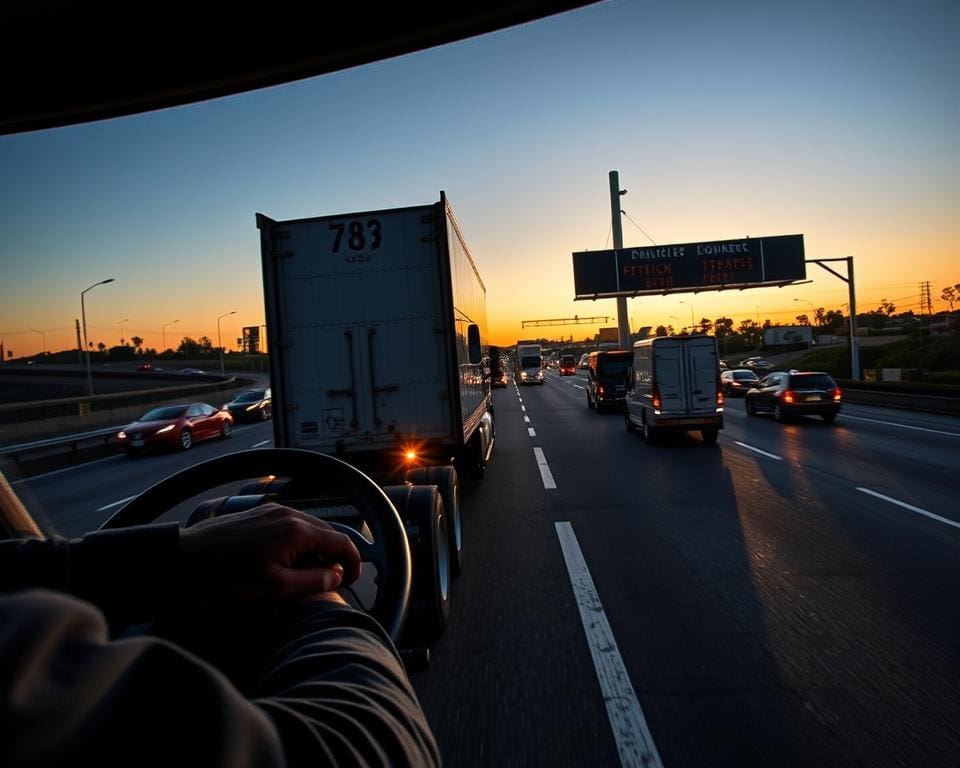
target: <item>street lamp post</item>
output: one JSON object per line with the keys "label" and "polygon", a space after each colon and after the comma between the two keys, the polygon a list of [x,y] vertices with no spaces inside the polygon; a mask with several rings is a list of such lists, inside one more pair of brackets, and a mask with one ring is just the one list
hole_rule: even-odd
{"label": "street lamp post", "polygon": [[123,346],[124,344],[123,324],[129,321],[127,319],[122,319],[124,320],[118,321],[118,323],[120,330],[120,345]]}
{"label": "street lamp post", "polygon": [[694,316],[694,310],[692,304],[684,301],[679,301],[680,304],[683,304],[689,307],[691,312],[691,321],[690,332],[693,333],[695,323]]}
{"label": "street lamp post", "polygon": [[235,310],[219,316],[217,319],[217,325],[218,345],[220,361],[220,372],[222,377],[224,374],[224,363],[223,348],[221,339],[220,320],[225,317],[236,314]]}
{"label": "street lamp post", "polygon": [[90,356],[85,317],[85,293],[100,285],[108,284],[114,281],[113,277],[94,284],[88,288],[81,292],[81,303],[84,345],[86,356],[86,369],[89,393],[91,396],[94,394]]}
{"label": "street lamp post", "polygon": [[162,325],[161,334],[162,332],[162,345],[161,354],[165,352],[167,347],[166,348],[165,335],[165,328],[170,325],[180,322],[178,318],[177,320],[171,321]]}
{"label": "street lamp post", "polygon": [[676,321],[676,326],[675,324],[674,328],[679,327],[679,317],[675,316],[669,316],[672,320]]}
{"label": "street lamp post", "polygon": [[[798,298],[792,299],[795,301],[807,303],[810,307],[812,313],[815,313],[815,307],[811,301]],[[808,319],[808,326],[811,326],[811,337],[810,341],[808,345],[808,351],[812,352],[813,341],[812,340],[812,325],[809,321],[809,316]]]}

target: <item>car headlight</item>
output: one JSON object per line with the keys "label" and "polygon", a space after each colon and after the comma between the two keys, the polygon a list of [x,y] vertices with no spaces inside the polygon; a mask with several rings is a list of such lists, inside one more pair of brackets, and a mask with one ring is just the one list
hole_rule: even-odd
{"label": "car headlight", "polygon": [[255,410],[260,407],[260,403],[255,403],[245,408],[245,411],[250,411]]}
{"label": "car headlight", "polygon": [[126,439],[127,435],[126,435],[125,431],[120,431],[117,436],[117,438],[121,440]]}
{"label": "car headlight", "polygon": [[525,371],[521,373],[521,378],[527,378],[528,375]]}
{"label": "car headlight", "polygon": [[170,431],[174,429],[175,425],[171,424],[158,430],[155,434],[162,434]]}

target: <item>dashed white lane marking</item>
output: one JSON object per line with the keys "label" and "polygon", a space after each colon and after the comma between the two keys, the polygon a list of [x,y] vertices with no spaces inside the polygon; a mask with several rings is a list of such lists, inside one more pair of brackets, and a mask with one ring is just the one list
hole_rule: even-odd
{"label": "dashed white lane marking", "polygon": [[115,502],[109,504],[99,508],[95,511],[100,512],[121,505],[134,498],[135,498],[135,494],[134,496],[130,496]]}
{"label": "dashed white lane marking", "polygon": [[523,412],[527,411],[526,410],[525,406],[521,405],[521,411]]}
{"label": "dashed white lane marking", "polygon": [[534,451],[544,487],[547,489],[556,489],[556,485],[553,477],[542,450],[540,447],[535,447]]}
{"label": "dashed white lane marking", "polygon": [[573,385],[573,386],[579,389],[585,389],[585,387],[580,385],[574,384]]}
{"label": "dashed white lane marking", "polygon": [[622,766],[627,767],[662,768],[662,763],[609,624],[571,524],[565,521],[555,523],[556,529],[605,705]]}
{"label": "dashed white lane marking", "polygon": [[534,428],[530,427],[529,429],[528,427],[528,435],[531,437],[536,437],[536,433]]}
{"label": "dashed white lane marking", "polygon": [[530,423],[530,419],[528,415],[525,414],[523,417],[525,423]]}
{"label": "dashed white lane marking", "polygon": [[270,440],[265,440],[252,445],[254,446],[251,447],[255,448],[268,444],[272,441]]}
{"label": "dashed white lane marking", "polygon": [[925,432],[956,437],[960,437],[960,433],[945,431],[892,422],[853,416],[845,413],[842,416],[843,420],[854,420],[879,424]]}
{"label": "dashed white lane marking", "polygon": [[955,528],[960,528],[960,523],[957,522],[891,497],[885,495],[864,487],[857,487],[857,490],[908,510]]}
{"label": "dashed white lane marking", "polygon": [[738,441],[734,441],[736,444],[748,449],[757,453],[776,460],[782,460],[782,458],[776,455],[754,447],[742,442]]}

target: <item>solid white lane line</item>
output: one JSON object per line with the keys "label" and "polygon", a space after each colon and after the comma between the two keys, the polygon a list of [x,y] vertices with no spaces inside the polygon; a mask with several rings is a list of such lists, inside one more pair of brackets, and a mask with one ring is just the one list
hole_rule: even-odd
{"label": "solid white lane line", "polygon": [[853,416],[842,412],[842,418],[845,420],[849,419],[909,429],[925,432],[956,437],[960,437],[960,433],[945,431],[892,422]]}
{"label": "solid white lane line", "polygon": [[528,435],[531,437],[536,437],[536,433],[534,429],[535,428],[529,427],[528,430]]}
{"label": "solid white lane line", "polygon": [[136,495],[131,496],[101,507],[96,510],[98,512],[104,511],[113,507],[119,506],[136,497]]}
{"label": "solid white lane line", "polygon": [[556,489],[556,485],[553,477],[542,450],[540,447],[535,447],[534,451],[538,466],[545,489]]}
{"label": "solid white lane line", "polygon": [[908,510],[953,527],[960,529],[960,522],[946,518],[907,503],[863,487],[857,487],[857,490]]}
{"label": "solid white lane line", "polygon": [[776,460],[782,460],[782,458],[776,455],[754,447],[742,442],[738,441],[734,441],[736,444],[748,449],[757,453]]}
{"label": "solid white lane line", "polygon": [[626,767],[662,768],[662,763],[609,624],[571,524],[565,521],[555,523],[556,529],[579,612],[622,765]]}
{"label": "solid white lane line", "polygon": [[257,443],[251,447],[256,448],[267,444],[271,442],[272,441],[268,439]]}
{"label": "solid white lane line", "polygon": [[524,414],[523,418],[525,423],[530,423],[530,419],[528,415]]}

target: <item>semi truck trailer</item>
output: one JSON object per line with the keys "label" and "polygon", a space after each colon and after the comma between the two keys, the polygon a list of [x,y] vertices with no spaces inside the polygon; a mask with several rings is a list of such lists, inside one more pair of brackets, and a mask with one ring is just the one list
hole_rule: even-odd
{"label": "semi truck trailer", "polygon": [[[414,602],[443,603],[425,612],[441,630],[449,609],[446,591],[446,577],[458,575],[463,563],[462,529],[459,513],[459,478],[465,474],[481,478],[492,453],[495,435],[490,387],[482,366],[486,341],[485,287],[450,204],[442,191],[438,202],[425,205],[278,221],[258,213],[267,333],[271,357],[274,438],[276,447],[305,449],[332,455],[358,468],[381,484],[416,538],[446,538],[447,549],[422,542],[415,554]],[[422,501],[419,486],[435,487],[442,501],[439,514],[430,500]],[[428,569],[415,561],[432,561]]]}

